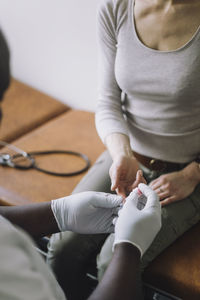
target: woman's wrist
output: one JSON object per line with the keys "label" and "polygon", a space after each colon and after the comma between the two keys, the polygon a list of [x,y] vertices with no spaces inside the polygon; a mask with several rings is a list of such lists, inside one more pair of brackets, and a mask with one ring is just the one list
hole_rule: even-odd
{"label": "woman's wrist", "polygon": [[194,183],[195,186],[200,183],[200,164],[196,162],[192,162],[188,165],[182,170],[184,175],[186,178],[186,180],[189,180]]}
{"label": "woman's wrist", "polygon": [[121,157],[134,157],[133,154],[130,144],[130,142],[129,137],[123,134],[119,133],[113,133],[106,138],[106,145],[111,156],[113,160],[113,161],[117,160]]}
{"label": "woman's wrist", "polygon": [[131,148],[129,147],[124,147],[123,149],[119,149],[119,152],[115,155],[113,156],[113,160],[121,158],[135,158],[133,154],[133,152]]}

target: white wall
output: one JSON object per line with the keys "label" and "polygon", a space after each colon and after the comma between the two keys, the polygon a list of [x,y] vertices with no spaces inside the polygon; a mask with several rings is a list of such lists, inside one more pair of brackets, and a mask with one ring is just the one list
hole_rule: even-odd
{"label": "white wall", "polygon": [[97,60],[96,37],[96,22],[95,17],[98,0],[0,0],[0,24],[7,38],[11,50],[12,58],[11,62],[12,74],[14,77],[30,85],[47,93],[75,108],[92,111],[95,110],[97,98]]}

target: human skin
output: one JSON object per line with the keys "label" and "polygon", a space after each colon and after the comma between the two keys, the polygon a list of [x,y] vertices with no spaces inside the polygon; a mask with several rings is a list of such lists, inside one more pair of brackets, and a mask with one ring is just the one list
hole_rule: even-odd
{"label": "human skin", "polygon": [[127,300],[137,299],[138,300],[143,299],[142,293],[139,283],[138,285],[140,271],[139,269],[140,265],[140,253],[138,249],[132,245],[127,243],[123,243],[116,245],[112,260],[102,280],[97,287],[88,300],[118,300],[122,299]]}
{"label": "human skin", "polygon": [[125,198],[127,194],[129,194],[134,188],[138,186],[139,183],[146,183],[145,178],[144,180],[142,172],[139,168],[138,162],[134,156],[130,146],[130,142],[128,136],[119,133],[115,133],[110,135],[106,138],[106,145],[108,149],[113,160],[113,163],[109,171],[111,179],[111,190],[116,192],[121,195]]}

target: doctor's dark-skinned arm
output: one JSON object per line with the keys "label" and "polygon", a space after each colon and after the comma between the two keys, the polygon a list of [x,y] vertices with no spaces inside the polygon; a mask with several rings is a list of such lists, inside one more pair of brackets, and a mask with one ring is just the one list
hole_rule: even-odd
{"label": "doctor's dark-skinned arm", "polygon": [[121,300],[121,299],[125,300],[142,299],[142,292],[140,286],[138,284],[140,277],[139,267],[140,269],[140,258],[150,246],[161,227],[161,206],[157,195],[151,188],[144,184],[139,184],[139,189],[147,198],[147,202],[143,210],[138,210],[137,205],[137,188],[127,197],[124,205],[120,212],[116,222],[115,231],[115,238],[113,248],[113,258],[107,269],[103,278],[96,289],[90,297],[89,300]]}
{"label": "doctor's dark-skinned arm", "polygon": [[53,200],[50,202],[36,203],[28,205],[12,207],[0,207],[0,214],[2,215],[14,224],[17,225],[29,233],[33,238],[37,238],[61,231],[71,230],[75,232],[84,234],[109,233],[114,231],[114,226],[112,223],[113,219],[117,214],[122,200],[121,196],[97,192],[84,192]]}

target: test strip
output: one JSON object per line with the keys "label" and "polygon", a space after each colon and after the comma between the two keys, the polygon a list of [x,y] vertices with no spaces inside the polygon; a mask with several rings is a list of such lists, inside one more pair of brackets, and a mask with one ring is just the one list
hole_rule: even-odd
{"label": "test strip", "polygon": [[146,196],[142,193],[140,189],[139,188],[137,192],[138,196],[137,207],[140,211],[141,210],[145,207],[147,200]]}

